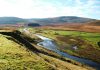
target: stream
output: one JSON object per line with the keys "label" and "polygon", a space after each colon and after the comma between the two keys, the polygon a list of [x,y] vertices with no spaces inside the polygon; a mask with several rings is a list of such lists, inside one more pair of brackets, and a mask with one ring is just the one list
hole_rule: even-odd
{"label": "stream", "polygon": [[57,45],[56,44],[53,40],[40,35],[36,34],[35,35],[43,40],[43,41],[37,44],[38,45],[53,51],[62,56],[65,57],[72,59],[81,63],[84,64],[88,65],[94,68],[96,68],[96,70],[100,70],[100,64],[96,62],[94,62],[90,60],[82,58],[81,58],[74,56],[68,54],[61,51],[57,49]]}

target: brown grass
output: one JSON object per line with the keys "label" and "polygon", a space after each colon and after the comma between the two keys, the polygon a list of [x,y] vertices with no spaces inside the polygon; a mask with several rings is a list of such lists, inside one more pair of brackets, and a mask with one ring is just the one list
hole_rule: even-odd
{"label": "brown grass", "polygon": [[95,25],[95,26],[91,24],[86,23],[86,24],[77,23],[73,23],[71,24],[63,24],[55,25],[43,26],[40,28],[49,29],[54,29],[67,30],[72,30],[79,31],[92,32],[100,32],[100,26],[96,25],[98,26]]}

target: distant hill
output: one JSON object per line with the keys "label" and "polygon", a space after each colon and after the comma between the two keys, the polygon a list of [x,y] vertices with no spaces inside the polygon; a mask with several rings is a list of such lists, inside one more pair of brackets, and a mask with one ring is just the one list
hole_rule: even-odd
{"label": "distant hill", "polygon": [[83,23],[93,21],[97,19],[84,18],[83,17],[69,16],[63,16],[61,17],[57,17],[51,18],[37,19],[33,19],[32,21],[32,19],[29,21],[33,22],[40,23],[38,24],[44,25],[57,24],[61,23],[59,24],[67,23]]}
{"label": "distant hill", "polygon": [[100,26],[100,20],[95,21],[89,22],[88,21],[87,25],[99,26]]}
{"label": "distant hill", "polygon": [[65,24],[70,23],[82,23],[94,21],[95,19],[86,18],[73,16],[61,16],[61,17],[47,18],[38,18],[40,19],[36,18],[26,19],[15,17],[0,17],[0,24],[10,24],[23,23],[28,23],[26,24],[33,23],[33,24],[36,23],[41,25],[45,25],[58,24],[63,24],[67,23]]}
{"label": "distant hill", "polygon": [[0,24],[15,24],[21,22],[28,22],[26,20],[21,18],[15,17],[0,17]]}

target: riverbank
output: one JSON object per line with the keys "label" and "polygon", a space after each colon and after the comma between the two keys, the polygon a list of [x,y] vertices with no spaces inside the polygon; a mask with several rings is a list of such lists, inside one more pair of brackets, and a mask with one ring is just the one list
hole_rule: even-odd
{"label": "riverbank", "polygon": [[[64,61],[60,59],[53,57],[53,54],[51,54],[52,56],[47,55],[42,53],[37,52],[33,50],[33,53],[32,50],[28,49],[27,45],[23,45],[25,44],[19,41],[17,40],[19,39],[14,38],[11,36],[10,36],[6,34],[10,34],[9,33],[5,33],[6,35],[5,35],[1,34],[0,35],[0,50],[1,48],[0,55],[1,55],[0,58],[1,62],[0,60],[0,69],[4,69],[2,70],[9,69],[15,69],[22,70],[20,69],[24,70],[24,69],[28,70],[32,69],[39,70],[60,70],[58,69],[63,70],[76,70],[74,69],[79,70],[89,70],[94,69],[87,66],[82,65],[78,63],[77,64],[73,62],[72,64],[71,60],[67,59],[65,60],[67,61]],[[37,45],[36,47],[38,47]]]}
{"label": "riverbank", "polygon": [[35,35],[37,36],[43,40],[43,41],[39,43],[39,46],[43,46],[43,47],[53,51],[62,56],[65,57],[78,61],[78,62],[86,64],[97,69],[98,70],[100,69],[100,64],[92,61],[90,60],[85,59],[83,58],[79,58],[68,54],[60,51],[60,50],[57,49],[58,45],[57,47],[56,43],[52,42],[54,41],[46,37],[39,35]]}
{"label": "riverbank", "polygon": [[100,48],[98,44],[98,43],[100,39],[100,33],[91,33],[85,32],[71,31],[66,31],[58,30],[46,29],[48,30],[44,29],[46,30],[42,29],[33,29],[33,32],[35,32],[42,35],[52,39],[59,45],[58,49],[60,49],[62,51],[70,54],[73,55],[80,57],[86,58],[100,63],[100,59],[99,61],[100,57],[100,53],[99,55],[100,51]]}

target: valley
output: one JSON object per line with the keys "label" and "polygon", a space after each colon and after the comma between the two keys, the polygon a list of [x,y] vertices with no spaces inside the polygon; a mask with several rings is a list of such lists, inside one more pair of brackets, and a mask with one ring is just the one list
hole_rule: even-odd
{"label": "valley", "polygon": [[39,47],[33,43],[34,44],[30,43],[31,42],[27,40],[28,38],[22,34],[19,33],[21,32],[17,32],[17,35],[15,30],[15,32],[2,32],[1,30],[0,35],[0,51],[1,49],[0,54],[0,69],[6,70],[8,69],[13,70],[11,69],[22,70],[26,69],[28,70],[32,69],[39,70],[60,70],[58,69],[64,70],[68,70],[72,69],[73,70],[75,69],[80,70],[80,69],[85,70],[93,70],[91,69],[95,70],[92,68],[77,62],[69,59],[67,58],[62,57],[55,53],[44,48]]}
{"label": "valley", "polygon": [[0,70],[100,70],[100,0],[0,0]]}
{"label": "valley", "polygon": [[[99,55],[100,57],[99,52],[100,54],[100,45],[99,47],[98,43],[100,39],[100,33],[90,33],[86,32],[72,31],[60,30],[46,29],[38,29],[40,30],[36,29],[35,28],[36,31],[35,32],[39,34],[47,37],[52,39],[60,46],[57,48],[63,51],[71,54],[76,56],[88,58],[98,62],[100,62],[99,58],[100,59]],[[31,30],[29,31],[33,31],[35,30]],[[73,48],[76,47],[76,49]]]}
{"label": "valley", "polygon": [[[82,20],[83,18],[75,17],[60,17],[58,18],[38,19],[34,19],[38,22],[32,22],[13,24],[0,24],[0,50],[1,48],[0,55],[0,61],[1,59],[0,65],[1,69],[6,70],[8,69],[13,70],[13,69],[17,70],[29,70],[33,69],[34,70],[99,70],[100,68],[100,25],[100,21],[98,20],[84,18],[84,23],[83,21],[76,22],[75,21]],[[32,21],[33,19],[29,20]],[[72,19],[73,21],[71,21]],[[72,23],[74,22],[76,23]],[[65,20],[67,21],[64,21]],[[59,22],[60,21],[62,22]]]}

